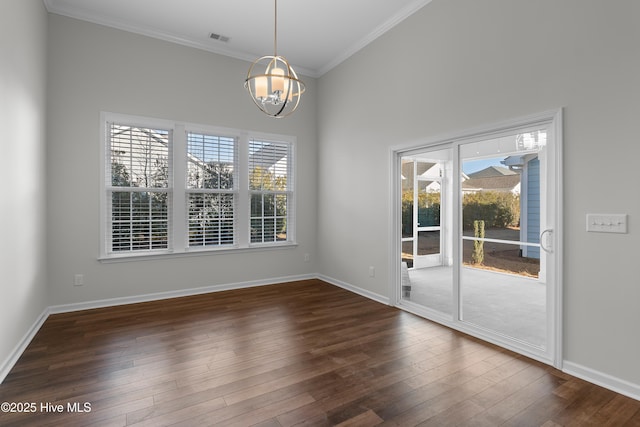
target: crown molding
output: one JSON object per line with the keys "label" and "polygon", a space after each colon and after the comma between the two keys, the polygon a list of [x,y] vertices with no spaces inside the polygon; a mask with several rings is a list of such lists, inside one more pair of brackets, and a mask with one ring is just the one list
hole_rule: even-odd
{"label": "crown molding", "polygon": [[394,27],[419,10],[433,0],[416,0],[401,10],[371,32],[366,36],[347,48],[333,60],[328,63],[324,66],[317,70],[318,77],[320,77],[346,60]]}
{"label": "crown molding", "polygon": [[[89,13],[73,8],[67,7],[63,4],[58,4],[52,0],[42,0],[48,12],[121,30],[213,53],[252,63],[256,59],[256,55],[251,53],[228,49],[198,39],[194,39],[163,31],[158,31],[157,29],[112,19],[96,13]],[[392,16],[364,37],[348,47],[339,55],[331,61],[318,69],[311,69],[292,64],[299,74],[315,78],[320,77],[346,60],[433,0],[416,0]]]}
{"label": "crown molding", "polygon": [[[181,36],[167,32],[159,31],[153,28],[133,24],[111,19],[96,13],[86,13],[68,7],[54,5],[52,0],[44,0],[45,7],[49,13],[60,15],[120,30],[176,44],[198,49],[244,61],[251,63],[258,57],[254,54],[228,49],[198,40]],[[298,74],[314,77],[318,77],[317,71],[297,66],[293,63],[292,65]]]}

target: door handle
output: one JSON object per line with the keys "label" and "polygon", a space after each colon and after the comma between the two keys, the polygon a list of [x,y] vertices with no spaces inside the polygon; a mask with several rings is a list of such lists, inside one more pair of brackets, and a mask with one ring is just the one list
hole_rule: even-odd
{"label": "door handle", "polygon": [[544,242],[544,238],[546,234],[553,233],[553,229],[545,229],[540,235],[540,246],[545,252],[549,253],[553,253],[553,249],[552,244],[551,244],[546,247],[545,248]]}

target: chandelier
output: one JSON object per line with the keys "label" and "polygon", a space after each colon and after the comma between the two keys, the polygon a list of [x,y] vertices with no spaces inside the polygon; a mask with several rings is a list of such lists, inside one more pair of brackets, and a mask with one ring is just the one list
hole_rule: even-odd
{"label": "chandelier", "polygon": [[250,67],[244,85],[260,110],[271,117],[279,118],[288,116],[295,111],[305,90],[305,86],[288,62],[285,57],[277,55],[277,0],[274,0],[275,11],[274,28],[274,55],[263,56],[254,61]]}

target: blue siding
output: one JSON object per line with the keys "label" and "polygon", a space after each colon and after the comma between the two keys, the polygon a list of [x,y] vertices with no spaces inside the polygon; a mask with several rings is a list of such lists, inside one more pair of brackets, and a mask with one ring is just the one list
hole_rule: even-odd
{"label": "blue siding", "polygon": [[[527,217],[528,228],[527,229],[527,241],[531,243],[539,243],[540,229],[540,160],[537,158],[531,160],[528,164],[527,186],[528,190]],[[528,247],[528,257],[533,258],[540,258],[540,249],[535,247]]]}

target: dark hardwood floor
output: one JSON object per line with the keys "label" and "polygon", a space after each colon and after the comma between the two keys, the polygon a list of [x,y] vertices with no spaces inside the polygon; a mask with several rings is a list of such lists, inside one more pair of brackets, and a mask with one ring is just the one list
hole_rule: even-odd
{"label": "dark hardwood floor", "polygon": [[378,303],[317,280],[313,280],[50,316],[0,388],[0,402],[11,402],[15,409],[36,410],[28,413],[0,413],[0,426],[190,426],[213,425],[257,426],[330,425],[357,426],[389,425],[478,426],[640,426],[640,402],[565,374],[550,367],[396,309]]}

